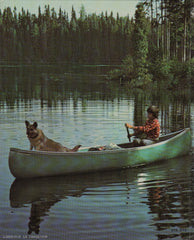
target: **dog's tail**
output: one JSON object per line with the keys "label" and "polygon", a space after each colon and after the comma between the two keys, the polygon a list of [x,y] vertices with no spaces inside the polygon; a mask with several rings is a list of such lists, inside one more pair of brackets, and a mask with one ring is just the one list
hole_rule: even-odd
{"label": "dog's tail", "polygon": [[82,145],[76,145],[72,150],[73,152],[77,152],[78,150],[81,146]]}

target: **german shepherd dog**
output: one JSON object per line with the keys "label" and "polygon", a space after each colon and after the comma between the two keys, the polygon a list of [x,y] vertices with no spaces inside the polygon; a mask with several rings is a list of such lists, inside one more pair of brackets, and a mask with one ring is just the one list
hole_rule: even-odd
{"label": "german shepherd dog", "polygon": [[40,151],[45,151],[64,152],[76,152],[81,146],[82,145],[78,145],[76,146],[72,149],[67,148],[56,142],[48,138],[44,135],[43,131],[37,128],[38,126],[37,122],[35,122],[32,124],[31,124],[27,121],[25,121],[26,127],[26,133],[28,138],[30,142],[30,150],[34,149]]}

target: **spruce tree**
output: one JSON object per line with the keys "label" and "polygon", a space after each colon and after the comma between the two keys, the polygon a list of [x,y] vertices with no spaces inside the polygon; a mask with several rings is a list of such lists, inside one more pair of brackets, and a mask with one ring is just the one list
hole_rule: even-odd
{"label": "spruce tree", "polygon": [[141,87],[142,86],[150,82],[151,81],[151,77],[148,73],[147,54],[148,56],[148,45],[147,28],[148,22],[146,18],[146,13],[144,9],[144,5],[141,3],[137,5],[137,9],[135,13],[135,22],[133,34],[133,45],[134,49],[133,58],[134,66],[135,86]]}

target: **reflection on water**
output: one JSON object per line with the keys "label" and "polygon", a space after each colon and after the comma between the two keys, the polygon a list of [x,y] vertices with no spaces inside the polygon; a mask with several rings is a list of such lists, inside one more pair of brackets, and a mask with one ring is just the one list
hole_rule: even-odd
{"label": "reflection on water", "polygon": [[[73,236],[68,239],[73,239],[74,235],[68,227],[68,221],[72,221],[73,226],[70,227],[75,229],[81,234],[79,239],[83,239],[83,224],[88,221],[95,221],[92,229],[88,228],[90,234],[95,233],[95,239],[103,239],[105,232],[109,233],[109,239],[118,239],[116,238],[110,238],[117,232],[126,232],[122,236],[126,239],[127,234],[134,234],[134,236],[143,236],[144,229],[151,229],[157,238],[150,237],[148,232],[148,239],[167,239],[175,237],[182,237],[179,239],[191,239],[194,233],[194,229],[192,211],[193,207],[191,195],[192,182],[191,175],[191,158],[184,158],[174,159],[163,163],[142,168],[132,169],[127,170],[74,176],[44,178],[21,180],[15,180],[11,186],[10,191],[10,203],[13,208],[22,208],[26,206],[30,206],[31,210],[27,210],[29,216],[28,227],[26,222],[26,231],[29,234],[42,232],[41,225],[43,221],[49,222],[49,217],[53,219],[52,209],[56,204],[55,215],[59,210],[63,216],[63,221],[58,221],[59,228],[65,227],[67,236]],[[105,228],[96,232],[97,225],[103,224]],[[56,238],[58,233],[54,232],[49,235],[50,239]],[[143,219],[138,219],[138,225],[134,225],[134,219],[139,216]],[[139,233],[133,230],[133,226],[139,228],[139,224],[143,229],[139,229]],[[76,205],[69,203],[74,201],[73,198],[77,198]],[[111,229],[113,225],[118,227],[115,230]],[[44,228],[48,227],[45,222]],[[58,203],[63,201],[63,205]],[[137,240],[143,238],[133,238]],[[141,222],[147,219],[147,222]]]}
{"label": "reflection on water", "polygon": [[15,66],[0,67],[0,89],[1,93],[0,98],[0,110],[5,111],[5,109],[20,109],[26,107],[30,110],[32,110],[36,100],[36,104],[41,106],[41,111],[48,110],[61,109],[61,113],[66,108],[70,107],[76,112],[80,106],[83,112],[87,110],[88,106],[88,101],[101,101],[104,108],[107,104],[120,105],[120,101],[124,99],[128,99],[134,102],[134,125],[140,125],[144,123],[146,118],[145,112],[148,105],[153,104],[160,106],[160,117],[163,133],[174,131],[190,126],[191,108],[191,101],[192,95],[189,89],[184,89],[164,91],[159,89],[158,91],[154,90],[147,91],[139,90],[133,91],[128,89],[126,86],[121,86],[115,83],[110,83],[105,80],[105,76],[108,70],[112,68],[111,66],[93,66],[67,65],[55,66],[57,65],[45,66],[30,65],[24,66],[17,65]]}
{"label": "reflection on water", "polygon": [[[125,121],[137,125],[144,124],[146,116],[146,109],[151,103],[160,106],[160,118],[162,134],[187,127],[194,127],[192,94],[186,89],[171,91],[156,91],[129,90],[124,86],[106,82],[104,76],[111,66],[80,66],[76,65],[50,66],[12,66],[0,67],[0,141],[1,151],[0,158],[1,180],[0,195],[0,206],[1,218],[0,235],[14,234],[19,235],[30,233],[32,237],[46,235],[50,239],[77,239],[124,240],[133,239],[137,240],[188,239],[194,239],[192,186],[193,160],[191,155],[183,158],[171,160],[166,162],[141,168],[110,172],[72,176],[22,180],[13,180],[8,168],[7,160],[10,147],[29,149],[29,143],[25,135],[25,119],[32,121],[36,120],[47,136],[69,147],[78,144],[85,146],[103,145],[111,142],[119,143],[128,141],[124,125]],[[8,201],[10,196],[10,206]]]}
{"label": "reflection on water", "polygon": [[[0,100],[2,102],[4,101],[9,107],[18,106],[18,101],[22,100],[24,103],[29,104],[34,99],[39,99],[41,102],[41,107],[47,106],[50,107],[55,107],[58,102],[64,102],[72,97],[75,103],[74,107],[76,107],[76,102],[79,98],[96,100],[100,99],[104,100],[108,99],[109,100],[114,99],[118,94],[118,90],[112,86],[107,86],[105,79],[105,75],[110,68],[109,66],[90,67],[65,65],[61,67],[60,66],[49,66],[36,66],[16,67],[12,68],[8,67],[0,68],[0,89],[3,94],[1,95]],[[112,91],[113,87],[114,91]]]}

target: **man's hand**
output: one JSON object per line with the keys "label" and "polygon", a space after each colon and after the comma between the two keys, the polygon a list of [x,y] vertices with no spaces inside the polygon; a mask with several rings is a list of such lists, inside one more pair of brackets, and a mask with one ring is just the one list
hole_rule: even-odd
{"label": "man's hand", "polygon": [[127,123],[125,123],[125,127],[128,128],[132,129],[135,128],[131,125]]}

